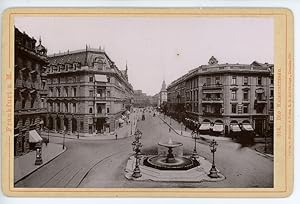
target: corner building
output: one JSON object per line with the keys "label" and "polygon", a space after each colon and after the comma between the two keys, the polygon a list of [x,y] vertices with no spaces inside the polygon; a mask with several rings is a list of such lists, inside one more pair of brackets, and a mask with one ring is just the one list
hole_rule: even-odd
{"label": "corner building", "polygon": [[37,144],[42,141],[40,134],[41,129],[44,123],[43,116],[46,112],[46,108],[42,106],[42,103],[45,99],[43,94],[43,90],[45,87],[45,80],[43,79],[43,75],[46,69],[48,63],[47,58],[47,50],[41,43],[41,38],[38,43],[40,44],[36,45],[37,41],[25,33],[16,28],[15,29],[15,52],[14,75],[15,73],[14,82],[14,155],[19,156],[27,153],[31,150],[35,150]]}
{"label": "corner building", "polygon": [[267,63],[263,64],[255,61],[250,64],[218,64],[217,59],[212,56],[207,65],[202,65],[190,71],[186,74],[173,82],[167,87],[168,95],[168,113],[182,121],[187,120],[201,123],[200,130],[210,130],[217,132],[221,132],[226,135],[231,132],[240,131],[240,129],[250,130],[254,130],[256,134],[263,135],[267,132],[273,130],[273,111],[274,107],[273,100],[274,94],[273,81],[274,65]]}
{"label": "corner building", "polygon": [[81,136],[89,136],[101,133],[108,133],[114,131],[119,125],[119,120],[126,111],[131,109],[131,105],[133,100],[133,90],[132,86],[128,81],[127,69],[120,71],[104,50],[98,49],[94,49],[86,47],[86,49],[66,52],[49,56],[49,65],[47,71],[47,84],[49,91],[47,102],[48,111],[47,122],[49,129],[55,132],[61,132],[65,131],[70,134],[77,134]]}

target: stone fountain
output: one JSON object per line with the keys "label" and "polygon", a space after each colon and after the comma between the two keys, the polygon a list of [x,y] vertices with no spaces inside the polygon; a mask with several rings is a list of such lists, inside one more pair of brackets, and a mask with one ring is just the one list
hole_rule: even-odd
{"label": "stone fountain", "polygon": [[183,144],[179,142],[173,141],[170,137],[168,142],[159,142],[158,145],[164,147],[168,149],[168,151],[166,155],[159,155],[151,156],[147,157],[144,161],[144,165],[154,168],[162,170],[187,170],[194,167],[199,166],[199,162],[190,158],[185,157],[177,155],[175,156],[173,153],[173,149],[182,146]]}

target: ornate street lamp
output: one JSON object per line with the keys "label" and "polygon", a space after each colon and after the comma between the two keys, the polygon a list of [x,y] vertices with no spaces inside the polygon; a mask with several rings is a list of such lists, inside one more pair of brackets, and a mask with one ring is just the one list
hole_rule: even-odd
{"label": "ornate street lamp", "polygon": [[181,136],[182,134],[182,128],[183,122],[180,123],[181,127]]}
{"label": "ornate street lamp", "polygon": [[198,137],[198,132],[194,130],[191,134],[192,134],[192,138],[194,139],[194,149],[191,157],[194,159],[198,158],[199,156],[196,149],[196,141]]}
{"label": "ornate street lamp", "polygon": [[41,149],[42,148],[38,147],[36,149],[36,156],[35,165],[41,165],[43,163],[42,158],[42,154]]}
{"label": "ornate street lamp", "polygon": [[64,116],[64,123],[63,121],[64,125],[64,129],[63,140],[63,151],[65,148],[65,139],[66,129],[65,118],[65,114]]}
{"label": "ornate street lamp", "polygon": [[140,141],[142,133],[141,131],[137,130],[135,133],[135,140],[132,144],[133,150],[135,153],[136,162],[135,163],[135,167],[133,171],[132,177],[137,178],[141,177],[142,176],[139,166],[141,157],[141,152],[140,147],[141,149],[142,145]]}
{"label": "ornate street lamp", "polygon": [[213,159],[212,166],[210,170],[210,172],[208,176],[212,178],[218,178],[219,176],[218,177],[218,172],[215,166],[214,155],[217,149],[218,144],[217,143],[214,139],[213,139],[210,144],[209,147],[210,145],[210,149],[213,154]]}

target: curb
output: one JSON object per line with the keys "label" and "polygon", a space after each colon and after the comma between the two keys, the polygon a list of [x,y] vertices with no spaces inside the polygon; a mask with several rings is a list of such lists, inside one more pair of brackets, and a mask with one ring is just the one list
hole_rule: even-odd
{"label": "curb", "polygon": [[52,161],[56,158],[60,156],[62,154],[67,150],[67,148],[65,145],[65,149],[57,155],[46,162],[43,162],[43,164],[38,166],[39,167],[30,172],[26,175],[22,177],[16,181],[14,181],[14,185],[15,184],[29,176],[36,171],[47,164]]}
{"label": "curb", "polygon": [[255,148],[254,147],[255,152],[260,155],[264,157],[269,159],[274,160],[274,155],[266,154],[259,151]]}

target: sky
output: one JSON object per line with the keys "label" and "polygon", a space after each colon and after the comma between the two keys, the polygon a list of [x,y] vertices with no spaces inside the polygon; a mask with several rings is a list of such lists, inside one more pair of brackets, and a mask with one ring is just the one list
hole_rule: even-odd
{"label": "sky", "polygon": [[272,17],[170,17],[104,17],[63,17],[17,16],[15,20],[15,26],[36,39],[42,38],[42,43],[48,50],[48,54],[81,49],[85,49],[86,44],[92,48],[102,47],[120,70],[125,69],[127,61],[129,80],[135,90],[139,89],[151,96],[160,91],[163,79],[167,85],[192,69],[204,64],[208,64],[209,57],[214,56],[221,63],[231,63],[250,64],[255,60],[262,63],[274,63],[274,23]]}

